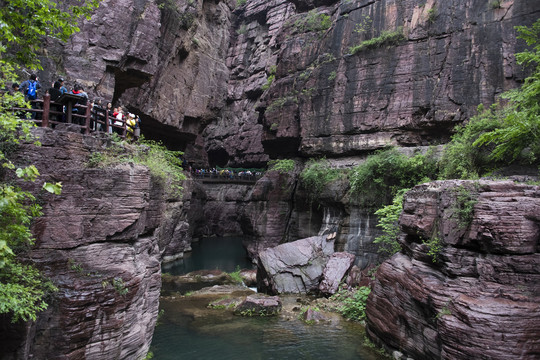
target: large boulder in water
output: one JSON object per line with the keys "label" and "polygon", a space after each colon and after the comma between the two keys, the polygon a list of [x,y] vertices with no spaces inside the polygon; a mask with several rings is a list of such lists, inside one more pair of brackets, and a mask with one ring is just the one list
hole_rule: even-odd
{"label": "large boulder in water", "polygon": [[323,272],[323,278],[319,286],[319,290],[324,294],[331,295],[337,292],[340,283],[348,271],[351,267],[356,257],[352,254],[344,252],[338,252],[333,254],[332,254]]}
{"label": "large boulder in water", "polygon": [[280,245],[265,250],[259,254],[258,264],[257,281],[258,290],[274,294],[279,293],[307,293],[317,290],[322,277],[323,271],[330,256],[334,251],[334,240],[327,240],[327,236],[315,236]]}

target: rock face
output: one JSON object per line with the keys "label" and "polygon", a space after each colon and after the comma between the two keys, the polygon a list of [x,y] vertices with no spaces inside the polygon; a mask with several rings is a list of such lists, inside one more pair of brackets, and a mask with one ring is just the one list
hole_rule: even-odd
{"label": "rock face", "polygon": [[317,290],[322,276],[323,270],[330,256],[334,251],[334,245],[333,241],[327,241],[327,236],[317,236],[279,245],[275,247],[267,249],[259,254],[259,259],[257,276],[258,290],[263,292],[276,294],[289,293],[305,293],[312,292]]}
{"label": "rock face", "polygon": [[246,299],[237,306],[234,311],[235,314],[247,316],[264,316],[277,315],[281,311],[282,305],[280,298],[277,296],[269,296],[262,294],[254,294],[246,297]]}
{"label": "rock face", "polygon": [[[474,0],[438,2],[430,0],[420,4],[413,1],[326,1],[249,0],[241,7],[234,0],[222,1],[198,0],[148,1],[103,1],[92,19],[83,23],[81,29],[65,46],[47,44],[52,55],[45,63],[44,81],[48,83],[58,72],[67,75],[68,86],[77,81],[85,85],[91,96],[119,102],[143,116],[142,134],[161,139],[186,151],[187,160],[202,165],[264,165],[268,159],[281,156],[328,157],[356,156],[388,145],[419,146],[447,140],[453,127],[471,116],[479,103],[490,105],[499,93],[516,85],[523,77],[512,56],[524,46],[515,39],[514,25],[531,25],[537,19],[540,8],[537,1],[507,0],[496,6],[487,2],[479,3]],[[394,33],[396,41],[352,50],[366,40],[377,39],[385,31]]]}
{"label": "rock face", "polygon": [[323,271],[323,277],[321,282],[319,285],[319,289],[322,293],[327,295],[331,295],[337,292],[340,283],[350,268],[354,261],[355,257],[353,254],[346,253],[342,252],[338,252],[331,255]]}
{"label": "rock face", "polygon": [[[382,264],[377,271],[373,289],[367,301],[367,331],[370,337],[415,359],[460,359],[465,358],[538,359],[540,346],[540,294],[539,199],[540,191],[539,187],[505,181],[501,182],[483,181],[474,182],[446,181],[417,186],[406,195],[400,225],[403,232],[400,240],[403,250]],[[471,199],[474,207],[464,206]]]}
{"label": "rock face", "polygon": [[59,289],[48,302],[50,307],[39,315],[36,322],[26,324],[26,328],[16,334],[10,333],[10,343],[2,342],[2,354],[14,359],[143,359],[149,348],[157,316],[161,283],[161,254],[158,235],[166,200],[161,185],[152,180],[147,168],[128,164],[106,169],[88,168],[85,165],[91,154],[106,145],[107,140],[74,133],[48,129],[37,129],[42,146],[24,145],[15,163],[29,162],[37,166],[45,180],[63,182],[62,195],[41,194],[44,214],[33,225],[36,243],[29,256]]}
{"label": "rock face", "polygon": [[[142,132],[146,137],[163,140],[170,147],[185,151],[185,159],[196,167],[219,166],[264,167],[269,159],[328,157],[349,167],[360,163],[367,153],[391,144],[407,148],[447,142],[454,126],[473,115],[478,104],[490,105],[498,94],[519,84],[525,74],[516,66],[513,54],[525,46],[515,38],[514,25],[529,25],[539,17],[540,5],[537,1],[511,0],[496,3],[471,1],[420,2],[397,0],[376,1],[296,0],[247,0],[243,6],[234,1],[196,0],[121,0],[102,2],[95,14],[66,45],[48,43],[42,78],[45,84],[59,73],[66,76],[68,85],[81,82],[92,98],[100,97],[123,105],[143,118]],[[177,208],[168,210],[169,217],[190,217],[184,224],[165,230],[173,233],[179,250],[170,250],[166,255],[171,260],[189,247],[189,237],[198,234],[240,233],[251,237],[248,246],[253,257],[260,250],[278,243],[323,233],[326,227],[337,227],[336,250],[357,254],[356,264],[362,269],[377,260],[376,248],[370,243],[377,234],[375,217],[367,211],[341,200],[308,205],[309,189],[301,189],[293,178],[285,192],[274,189],[269,200],[256,195],[276,183],[262,183],[253,198],[236,188],[239,210],[230,208],[234,202],[230,191],[226,203],[221,204],[212,196],[226,191],[208,186],[209,203],[205,203],[206,190],[194,186],[195,201],[190,203],[190,214]],[[395,41],[383,43],[375,41],[386,32],[393,32]],[[208,217],[217,224],[211,230],[198,225]],[[353,52],[368,39],[377,44]]]}

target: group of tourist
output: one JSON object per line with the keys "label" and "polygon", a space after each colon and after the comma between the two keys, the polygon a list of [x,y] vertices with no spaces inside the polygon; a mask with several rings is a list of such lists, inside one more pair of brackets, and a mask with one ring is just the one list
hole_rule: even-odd
{"label": "group of tourist", "polygon": [[193,169],[189,168],[190,172],[196,177],[201,178],[229,179],[251,180],[255,180],[263,175],[261,172],[253,172],[249,170],[245,170],[235,171],[231,169],[219,169],[214,168],[210,169]]}
{"label": "group of tourist", "polygon": [[[113,109],[111,101],[104,107],[100,98],[88,104],[89,98],[81,84],[75,83],[72,89],[68,90],[65,86],[63,77],[59,77],[46,92],[50,95],[51,105],[51,109],[58,114],[50,116],[57,121],[65,121],[65,107],[61,104],[55,103],[63,94],[67,93],[79,96],[81,100],[76,102],[76,105],[87,106],[91,106],[92,110],[91,117],[92,122],[91,127],[93,131],[105,131],[103,124],[96,120],[100,117],[105,118],[105,114],[108,113],[109,125],[109,133],[116,133],[122,136],[124,124],[126,125],[126,137],[130,140],[136,140],[140,137],[141,120],[139,116],[127,111],[120,106]],[[42,87],[36,74],[31,74],[28,79],[20,84],[16,83],[12,83],[12,92],[22,92],[26,100],[31,102],[32,109],[39,109],[40,103],[33,100],[38,100],[38,92]],[[40,119],[38,112],[32,112],[32,119]],[[77,106],[73,106],[73,113],[77,113],[79,110]],[[58,113],[64,113],[59,116]]]}

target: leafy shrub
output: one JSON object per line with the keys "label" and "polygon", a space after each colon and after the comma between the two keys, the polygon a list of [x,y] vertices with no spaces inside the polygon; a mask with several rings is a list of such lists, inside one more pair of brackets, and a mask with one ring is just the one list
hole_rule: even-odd
{"label": "leafy shrub", "polygon": [[328,79],[330,81],[334,80],[337,76],[337,72],[335,71],[333,71],[329,74]]}
{"label": "leafy shrub", "polygon": [[243,282],[242,276],[240,275],[241,271],[240,267],[238,266],[237,266],[235,271],[230,273],[229,274],[229,275],[234,282],[237,283],[242,284]]}
{"label": "leafy shrub", "polygon": [[275,79],[275,75],[273,74],[272,74],[268,76],[267,81],[262,87],[263,92],[264,91],[270,88],[271,85]]}
{"label": "leafy shrub", "polygon": [[384,206],[376,211],[375,213],[378,217],[378,222],[377,227],[381,228],[384,234],[375,238],[374,243],[379,244],[378,252],[388,256],[390,256],[400,251],[401,247],[397,240],[400,231],[398,223],[399,217],[402,211],[404,194],[409,190],[407,189],[400,189],[392,201],[392,204]]}
{"label": "leafy shrub", "polygon": [[439,178],[443,179],[475,179],[483,175],[492,170],[497,164],[493,162],[491,155],[493,147],[485,145],[481,146],[475,143],[482,134],[496,130],[503,126],[502,117],[502,109],[497,103],[488,109],[484,109],[483,105],[478,106],[478,115],[472,117],[465,126],[461,125],[455,128],[455,132],[450,141],[445,147],[439,164],[440,168]]}
{"label": "leafy shrub", "polygon": [[428,181],[436,178],[437,170],[437,163],[432,149],[425,154],[419,153],[409,158],[394,148],[387,148],[376,152],[367,158],[365,162],[355,167],[350,174],[351,192],[356,195],[361,205],[372,208],[377,208],[390,203],[399,190],[409,188],[422,182]]}
{"label": "leafy shrub", "polygon": [[267,107],[266,111],[269,112],[280,109],[284,106],[289,103],[298,103],[298,99],[297,96],[294,96],[290,95],[292,96],[281,97],[275,100]]}
{"label": "leafy shrub", "polygon": [[308,12],[305,16],[297,20],[294,25],[299,31],[304,32],[315,32],[324,31],[330,28],[331,24],[332,24],[330,16],[322,13],[317,13],[317,9],[313,9]]}
{"label": "leafy shrub", "polygon": [[137,145],[133,147],[122,147],[123,141],[113,142],[113,146],[101,152],[96,152],[91,155],[87,163],[88,167],[104,167],[123,162],[131,162],[146,166],[149,170],[151,175],[165,186],[169,195],[180,196],[182,189],[182,181],[186,179],[183,173],[181,156],[183,152],[169,150],[160,142],[146,140],[141,136]]}
{"label": "leafy shrub", "polygon": [[137,152],[129,159],[137,163],[147,166],[151,174],[167,186],[169,194],[174,195],[180,195],[182,190],[182,181],[186,179],[183,173],[181,156],[183,152],[168,150],[161,142],[157,142],[143,139],[140,143],[141,145],[137,148]]}
{"label": "leafy shrub", "polygon": [[281,159],[277,160],[273,160],[269,161],[268,166],[269,164],[269,171],[276,171],[280,173],[286,174],[290,173],[294,170],[295,164],[294,160],[290,159]]}
{"label": "leafy shrub", "polygon": [[340,288],[338,292],[331,296],[331,300],[337,301],[343,304],[337,309],[345,318],[357,321],[361,321],[365,319],[365,312],[367,299],[371,291],[370,287],[364,286],[357,288],[353,290],[348,290],[344,288]]}
{"label": "leafy shrub", "polygon": [[429,8],[428,13],[427,22],[431,24],[434,23],[438,15],[438,12],[436,8],[434,7],[430,9]]}
{"label": "leafy shrub", "polygon": [[342,169],[332,168],[329,162],[324,158],[319,159],[310,159],[300,174],[300,179],[304,188],[310,190],[310,196],[313,198],[317,197],[322,191],[327,184],[339,178],[343,173]]}
{"label": "leafy shrub", "polygon": [[396,45],[400,42],[405,39],[405,37],[402,26],[393,31],[384,31],[378,36],[362,42],[358,45],[349,48],[349,53],[352,55],[356,54],[361,51],[380,47],[384,45]]}
{"label": "leafy shrub", "polygon": [[462,186],[455,189],[456,196],[456,200],[452,208],[453,214],[457,219],[459,224],[459,227],[463,229],[468,227],[471,223],[474,217],[474,207],[478,201],[478,197],[477,193],[473,190],[467,188]]}
{"label": "leafy shrub", "polygon": [[534,69],[532,75],[526,78],[523,84],[520,88],[505,92],[501,97],[509,101],[504,116],[503,126],[492,131],[482,134],[475,145],[492,144],[496,145],[491,156],[495,160],[502,160],[509,156],[513,159],[518,158],[526,148],[530,151],[531,160],[536,161],[540,152],[540,104],[538,100],[540,96],[540,18],[529,28],[522,26],[515,27],[520,35],[517,37],[526,41],[527,45],[532,46],[532,49],[516,54],[516,62],[523,66],[530,66]]}

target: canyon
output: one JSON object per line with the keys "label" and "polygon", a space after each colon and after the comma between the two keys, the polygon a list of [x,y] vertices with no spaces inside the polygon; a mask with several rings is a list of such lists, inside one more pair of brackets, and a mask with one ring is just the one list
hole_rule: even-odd
{"label": "canyon", "polygon": [[[16,153],[17,164],[35,163],[45,179],[64,183],[61,196],[43,195],[44,215],[32,225],[37,241],[30,257],[60,288],[47,310],[34,322],[14,326],[2,320],[2,359],[46,358],[55,359],[142,359],[148,351],[158,312],[162,262],[181,258],[195,239],[211,236],[241,235],[254,262],[261,251],[290,241],[335,233],[334,251],[355,254],[354,264],[363,270],[384,261],[372,240],[380,233],[373,210],[364,208],[351,194],[346,178],[329,184],[314,202],[298,177],[309,158],[324,158],[335,168],[351,169],[375,151],[392,145],[407,153],[447,144],[455,127],[475,115],[478,104],[491,105],[502,92],[519,86],[528,73],[515,63],[514,54],[525,49],[525,43],[516,39],[515,25],[530,25],[540,16],[540,2],[512,0],[498,2],[415,0],[225,0],[103,0],[95,13],[65,45],[48,39],[42,52],[42,83],[52,82],[61,74],[69,85],[82,84],[92,99],[121,105],[142,118],[142,134],[184,154],[185,168],[266,168],[269,160],[294,159],[295,167],[289,172],[268,171],[254,184],[205,183],[187,175],[182,196],[170,196],[145,168],[129,163],[99,170],[85,166],[92,154],[111,144],[107,136],[84,136],[73,130],[36,129],[42,147],[26,144]],[[511,181],[481,181],[476,185],[457,181],[435,182],[417,186],[407,194],[400,222],[401,252],[379,265],[367,306],[367,333],[378,344],[416,359],[447,358],[533,358],[539,355],[540,274],[539,263],[540,238],[537,215],[538,186]],[[463,229],[451,215],[456,188],[469,186],[478,197],[472,222]],[[420,237],[431,237],[437,231],[443,248],[434,262]],[[376,45],[366,45],[366,41],[384,37]]]}

